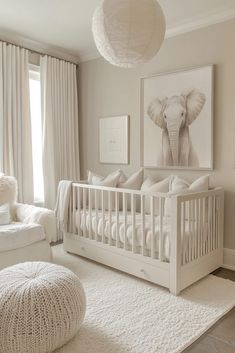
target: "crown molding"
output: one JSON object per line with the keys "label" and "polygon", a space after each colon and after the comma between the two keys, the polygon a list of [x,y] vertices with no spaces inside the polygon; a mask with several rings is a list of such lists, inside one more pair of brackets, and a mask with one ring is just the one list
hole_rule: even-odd
{"label": "crown molding", "polygon": [[[0,28],[0,40],[24,47],[30,50],[49,55],[78,64],[81,62],[91,61],[97,59],[101,57],[98,51],[95,49],[83,54],[78,55],[70,52],[62,48],[55,46],[39,42],[19,35],[10,31],[5,30]],[[198,16],[192,17],[184,21],[179,22],[172,26],[167,29],[166,34],[166,39],[169,38],[193,31],[219,23],[228,21],[235,18],[235,8],[233,7],[228,9],[215,11],[206,14],[202,16]]]}
{"label": "crown molding", "polygon": [[89,52],[89,53],[84,54],[80,54],[80,62],[85,62],[101,58],[102,57],[96,49],[93,49],[95,50]]}
{"label": "crown molding", "polygon": [[48,55],[77,64],[82,61],[80,59],[77,55],[72,54],[61,48],[36,41],[5,30],[4,30],[0,28],[0,40],[8,42],[15,45],[21,46],[33,52],[35,52],[39,53],[43,55]]}
{"label": "crown molding", "polygon": [[220,23],[228,21],[235,18],[235,9],[234,7],[223,11],[215,12],[210,12],[203,16],[200,16],[192,17],[186,21],[176,24],[173,26],[167,29],[166,34],[166,38],[170,38],[181,34],[189,32]]}
{"label": "crown molding", "polygon": [[[235,18],[235,7],[223,11],[213,12],[208,13],[203,16],[197,16],[189,18],[187,21],[180,22],[171,27],[166,30],[166,34],[165,39],[170,38],[186,33],[200,29],[206,27],[231,20]],[[91,61],[97,59],[101,57],[97,51],[98,50],[94,50],[89,53],[80,56],[81,62]]]}

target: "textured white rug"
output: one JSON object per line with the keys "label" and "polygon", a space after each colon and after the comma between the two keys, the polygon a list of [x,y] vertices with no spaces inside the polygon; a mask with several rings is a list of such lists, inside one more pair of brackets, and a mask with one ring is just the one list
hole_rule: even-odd
{"label": "textured white rug", "polygon": [[58,353],[176,353],[181,352],[199,337],[220,318],[235,306],[235,283],[213,276],[209,276],[184,291],[180,297],[175,297],[163,288],[135,278],[64,252],[63,247],[60,245],[53,248],[54,261],[71,269],[79,276],[83,284],[87,298],[87,311],[84,323],[76,337],[65,346],[55,352]]}

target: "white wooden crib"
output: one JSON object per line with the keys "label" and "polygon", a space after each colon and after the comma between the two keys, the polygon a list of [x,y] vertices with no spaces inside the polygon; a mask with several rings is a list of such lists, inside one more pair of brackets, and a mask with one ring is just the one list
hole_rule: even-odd
{"label": "white wooden crib", "polygon": [[[64,247],[67,252],[74,253],[136,276],[168,288],[173,293],[177,295],[185,288],[213,271],[222,265],[223,257],[223,227],[224,205],[224,191],[220,188],[204,192],[171,196],[159,193],[150,194],[146,192],[116,188],[93,186],[83,182],[73,183],[70,200],[68,229],[64,239]],[[166,201],[170,207],[170,215],[166,215],[165,205]]]}

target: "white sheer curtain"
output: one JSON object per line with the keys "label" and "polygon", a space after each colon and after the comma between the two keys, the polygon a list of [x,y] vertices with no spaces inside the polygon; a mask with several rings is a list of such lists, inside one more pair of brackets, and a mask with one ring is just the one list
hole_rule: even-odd
{"label": "white sheer curtain", "polygon": [[43,158],[44,182],[45,206],[52,209],[55,207],[56,194],[59,181],[63,179],[74,180],[78,180],[80,172],[79,167],[79,148],[78,125],[78,101],[77,90],[76,67],[74,64],[47,56],[41,58],[40,66],[41,68],[42,107],[43,135]]}
{"label": "white sheer curtain", "polygon": [[31,134],[30,105],[28,63],[28,50],[2,42],[0,42],[0,171],[3,171],[5,174],[15,176],[18,182],[19,195],[18,197],[20,202],[33,203],[33,176],[32,157]]}

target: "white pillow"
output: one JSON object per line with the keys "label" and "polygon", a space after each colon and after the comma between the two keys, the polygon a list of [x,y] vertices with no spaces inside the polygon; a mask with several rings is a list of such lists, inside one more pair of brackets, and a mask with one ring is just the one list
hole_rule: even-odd
{"label": "white pillow", "polygon": [[17,182],[15,178],[11,176],[9,176],[1,175],[0,180],[0,203],[1,205],[5,204],[9,204],[12,205],[16,202],[17,196]]}
{"label": "white pillow", "polygon": [[101,176],[90,171],[88,171],[88,183],[92,185],[102,186],[109,187],[116,187],[122,176],[122,171],[120,170],[118,170],[114,172],[105,177]]}
{"label": "white pillow", "polygon": [[[151,194],[157,192],[164,193],[168,193],[169,191],[169,186],[171,178],[172,177],[169,177],[163,180],[158,182],[154,181],[151,177],[147,177],[141,187],[141,191],[148,192]],[[145,200],[145,212],[148,214],[150,214],[151,210],[150,203],[150,197],[146,197]],[[154,213],[156,216],[159,215],[159,202],[158,198],[154,198]]]}
{"label": "white pillow", "polygon": [[2,204],[4,205],[0,205],[0,225],[6,225],[10,224],[11,220],[10,213],[10,208],[8,204]]}
{"label": "white pillow", "polygon": [[203,176],[194,181],[190,186],[189,189],[192,192],[197,192],[208,191],[209,189],[209,175],[204,175],[206,176]]}
{"label": "white pillow", "polygon": [[144,169],[142,168],[139,170],[133,174],[132,174],[128,179],[122,171],[123,180],[124,178],[125,180],[119,182],[118,187],[120,188],[136,190],[140,190],[143,182],[144,174]]}
{"label": "white pillow", "polygon": [[[140,190],[143,182],[144,174],[144,169],[142,168],[136,172],[133,174],[132,174],[128,179],[122,171],[123,180],[124,178],[125,180],[118,183],[118,187],[120,188],[127,189],[136,190]],[[130,195],[128,195],[127,200],[127,210],[131,210],[131,199]],[[139,212],[140,208],[140,199],[138,196],[136,199],[136,211]],[[120,195],[120,209],[122,209],[122,195]]]}
{"label": "white pillow", "polygon": [[169,189],[170,192],[179,192],[183,190],[188,189],[190,185],[191,184],[183,179],[182,179],[177,176],[173,176],[171,179],[171,181]]}
{"label": "white pillow", "polygon": [[[173,195],[177,195],[181,194],[199,192],[208,191],[209,187],[209,175],[204,175],[193,182],[191,185],[186,181],[176,176],[173,178],[170,184],[170,190],[168,194],[169,196]],[[165,200],[164,215],[170,217],[171,215],[171,200],[172,199],[168,198]]]}

